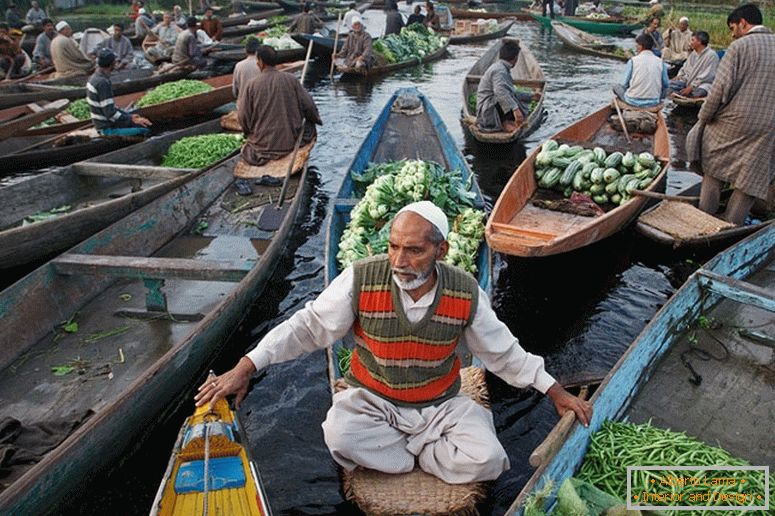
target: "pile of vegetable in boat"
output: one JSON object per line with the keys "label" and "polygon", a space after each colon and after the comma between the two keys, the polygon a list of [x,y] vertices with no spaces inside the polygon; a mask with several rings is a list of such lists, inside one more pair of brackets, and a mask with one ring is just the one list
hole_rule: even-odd
{"label": "pile of vegetable in boat", "polygon": [[536,156],[534,166],[539,188],[552,189],[562,193],[567,199],[576,191],[588,196],[599,205],[607,204],[622,205],[630,199],[634,190],[646,189],[660,173],[663,166],[651,153],[645,152],[639,154],[616,152],[607,153],[603,148],[586,149],[580,145],[559,144],[551,139],[543,143],[541,150]]}
{"label": "pile of vegetable in boat", "polygon": [[243,43],[247,43],[248,39],[256,39],[261,44],[269,46],[277,50],[282,50],[302,48],[302,46],[292,39],[290,35],[286,31],[286,27],[273,27],[269,29],[261,32],[256,35],[251,35],[243,39]]}
{"label": "pile of vegetable in boat", "polygon": [[[514,85],[514,91],[519,94],[535,95],[538,91],[526,86],[518,85]],[[468,101],[469,111],[472,113],[476,113],[477,98],[477,92],[474,91],[468,95]],[[532,113],[536,108],[539,101],[531,98],[528,108],[528,114]]]}
{"label": "pile of vegetable in boat", "polygon": [[219,133],[186,137],[182,138],[170,146],[162,160],[161,167],[200,169],[205,168],[226,157],[240,148],[244,140],[244,135],[236,133]]}
{"label": "pile of vegetable in boat", "polygon": [[351,211],[351,219],[344,231],[339,243],[338,262],[342,269],[362,258],[387,252],[390,223],[400,209],[414,201],[429,200],[442,209],[449,219],[450,229],[447,239],[450,247],[444,262],[458,266],[473,274],[477,272],[476,257],[484,235],[484,212],[473,207],[476,196],[471,190],[471,179],[465,183],[459,170],[449,172],[437,163],[417,160],[404,160],[371,165],[361,174],[352,173],[356,194],[364,196]]}
{"label": "pile of vegetable in boat", "polygon": [[435,52],[445,45],[446,39],[437,35],[431,30],[420,24],[413,24],[402,29],[399,35],[392,34],[375,41],[372,49],[389,63],[403,62],[414,59],[420,59]]}
{"label": "pile of vegetable in boat", "polygon": [[144,107],[158,104],[210,91],[214,89],[211,85],[198,80],[182,79],[181,80],[164,83],[151,90],[136,102],[138,107]]}

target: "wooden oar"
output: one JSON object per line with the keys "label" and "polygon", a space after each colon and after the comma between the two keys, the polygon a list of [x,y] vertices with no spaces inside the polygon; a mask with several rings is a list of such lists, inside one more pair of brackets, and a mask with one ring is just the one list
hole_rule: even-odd
{"label": "wooden oar", "polygon": [[[529,464],[535,468],[539,467],[552,457],[563,443],[576,418],[575,412],[569,409],[562,417],[557,425],[553,428],[545,439],[531,454],[529,458]],[[578,397],[582,400],[586,400],[589,390],[587,385],[581,387]]]}
{"label": "wooden oar", "polygon": [[637,189],[632,191],[632,195],[636,195],[651,198],[673,201],[691,203],[695,203],[695,204],[699,202],[699,197],[695,196],[678,196],[665,194],[657,192],[646,191]]}
{"label": "wooden oar", "polygon": [[626,139],[628,143],[631,143],[631,139],[628,132],[625,121],[624,119],[618,103],[618,99],[615,95],[613,99],[616,112],[617,110],[618,117],[622,125],[622,129]]}
{"label": "wooden oar", "polygon": [[313,45],[313,41],[311,40],[308,42],[308,46],[305,58],[305,60],[300,79],[300,83],[303,85],[310,58]]}
{"label": "wooden oar", "polygon": [[341,11],[338,15],[336,30],[333,49],[332,51],[330,73],[330,78],[334,79],[333,78],[334,69],[335,65],[335,58],[337,51],[339,37],[340,27],[342,16]]}

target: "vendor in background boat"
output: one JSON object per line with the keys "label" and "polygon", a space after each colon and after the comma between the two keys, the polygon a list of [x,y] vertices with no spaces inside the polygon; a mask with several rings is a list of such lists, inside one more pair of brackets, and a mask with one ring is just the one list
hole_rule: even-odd
{"label": "vendor in background boat", "polygon": [[58,34],[51,42],[50,48],[51,56],[57,77],[73,75],[81,75],[91,73],[94,68],[94,63],[83,54],[80,49],[78,44],[72,39],[73,30],[66,21],[62,20],[57,23],[55,27]]}
{"label": "vendor in background boat", "polygon": [[488,68],[482,77],[477,88],[476,118],[479,129],[483,132],[505,132],[512,133],[516,131],[523,125],[528,114],[528,106],[534,95],[515,92],[511,71],[518,61],[520,50],[519,44],[515,41],[504,41],[499,50],[499,59]]}
{"label": "vendor in background boat", "polygon": [[250,165],[259,166],[273,160],[279,159],[291,153],[299,136],[300,131],[304,132],[301,145],[306,145],[316,137],[315,125],[323,125],[313,99],[293,74],[275,69],[277,54],[275,50],[265,45],[259,45],[256,50],[256,64],[262,73],[242,87],[237,102],[237,111],[240,124],[247,134],[247,140],[241,151],[242,158]]}
{"label": "vendor in background boat", "polygon": [[347,36],[341,50],[336,54],[337,64],[352,68],[370,68],[374,62],[374,58],[372,48],[372,38],[363,26],[362,21],[360,17],[354,17],[351,24],[351,29]]}
{"label": "vendor in background boat", "polygon": [[51,42],[57,34],[52,20],[47,18],[48,19],[43,20],[42,31],[37,37],[33,51],[32,58],[38,69],[41,70],[53,66],[53,62],[51,58]]}
{"label": "vendor in background boat", "polygon": [[99,43],[93,52],[92,56],[96,58],[97,55],[101,49],[106,48],[110,49],[114,54],[116,58],[112,68],[114,70],[120,70],[132,67],[134,59],[133,47],[131,41],[123,33],[124,28],[122,23],[116,23],[112,26],[113,30],[113,34]]}
{"label": "vendor in background boat", "polygon": [[508,456],[497,438],[491,411],[460,392],[460,361],[455,351],[462,338],[470,352],[481,360],[485,368],[517,388],[531,387],[548,396],[561,416],[571,410],[586,427],[593,413],[592,404],[570,394],[545,371],[543,358],[526,352],[505,324],[498,319],[486,295],[471,274],[442,262],[450,246],[446,239],[450,229],[446,213],[429,201],[414,202],[400,210],[391,224],[387,254],[364,259],[345,269],[316,299],[267,334],[261,342],[231,370],[201,385],[195,399],[198,406],[235,393],[237,403],[245,397],[252,374],[267,367],[328,346],[352,331],[356,344],[345,379],[349,387],[336,393],[323,425],[324,439],[335,461],[348,472],[360,466],[391,474],[409,473],[417,463],[422,470],[450,484],[494,480],[510,467]]}
{"label": "vendor in background boat", "polygon": [[385,0],[385,9],[386,23],[384,35],[386,36],[392,34],[400,34],[401,30],[404,26],[402,15],[399,12],[395,0]]}
{"label": "vendor in background boat", "polygon": [[674,79],[670,80],[669,87],[670,92],[686,97],[698,98],[707,96],[715,77],[720,60],[717,53],[709,45],[709,33],[702,31],[697,31],[691,36],[690,41],[692,52]]}
{"label": "vendor in background boat", "polygon": [[5,12],[5,17],[6,23],[12,30],[13,28],[20,29],[25,25],[18,11],[15,3],[10,2]]}
{"label": "vendor in background boat", "polygon": [[186,63],[201,69],[208,63],[204,56],[209,50],[202,50],[197,38],[198,24],[196,17],[189,17],[187,21],[187,29],[179,34],[172,57],[172,64]]}
{"label": "vendor in background boat", "polygon": [[149,120],[141,116],[125,112],[117,108],[115,104],[110,77],[116,63],[116,56],[113,51],[108,48],[101,48],[97,54],[97,68],[89,80],[86,88],[87,92],[86,99],[89,106],[92,121],[100,134],[108,136],[147,136],[151,131],[147,128],[152,124]]}
{"label": "vendor in background boat", "polygon": [[173,13],[173,20],[175,24],[182,29],[186,29],[187,16],[184,14],[180,5],[174,5],[172,13]]}
{"label": "vendor in background boat", "polygon": [[429,0],[425,2],[426,10],[424,25],[429,28],[437,32],[441,30],[441,24],[439,15],[435,11],[433,3]]}
{"label": "vendor in background boat", "polygon": [[664,46],[664,42],[660,33],[659,28],[661,24],[661,19],[658,17],[652,17],[648,24],[641,33],[651,38],[653,42],[651,49],[651,52],[658,57],[661,57]]}
{"label": "vendor in background boat", "polygon": [[662,52],[662,59],[667,62],[682,62],[686,60],[692,51],[691,38],[692,40],[692,31],[689,30],[689,19],[686,17],[681,17],[677,28],[672,27],[663,32],[664,48]]}
{"label": "vendor in background boat", "polygon": [[25,63],[26,58],[24,53],[20,46],[20,41],[13,38],[10,34],[9,24],[0,22],[0,79],[6,79],[17,76],[21,73],[21,69]]}
{"label": "vendor in background boat", "polygon": [[653,107],[659,105],[666,94],[669,86],[669,82],[667,74],[667,68],[663,61],[650,50],[654,40],[648,35],[641,34],[635,38],[636,48],[636,55],[627,62],[625,70],[625,77],[622,84],[618,84],[613,87],[613,92],[619,99],[632,106],[639,107]]}
{"label": "vendor in background boat", "polygon": [[45,10],[41,8],[37,1],[33,0],[31,3],[31,8],[27,12],[25,17],[27,24],[31,25],[37,28],[41,27],[46,19],[48,19],[48,16]]}
{"label": "vendor in background boat", "polygon": [[320,18],[311,12],[311,7],[309,3],[305,3],[302,8],[302,12],[297,15],[288,29],[288,33],[312,34],[316,32],[316,30],[322,28],[324,25]]}
{"label": "vendor in background boat", "polygon": [[775,34],[763,24],[762,12],[754,4],[745,4],[733,10],[727,18],[727,24],[734,38],[720,62],[713,85],[698,115],[698,121],[687,136],[687,156],[703,174],[699,208],[708,213],[715,215],[719,207],[721,189],[725,183],[729,183],[733,191],[723,215],[724,219],[737,225],[742,225],[756,200],[768,202],[768,189],[775,179],[775,94]]}
{"label": "vendor in background boat", "polygon": [[145,8],[141,8],[138,12],[138,16],[135,20],[135,35],[138,37],[145,37],[151,30],[156,24],[155,20],[152,16],[148,14]]}
{"label": "vendor in background boat", "polygon": [[408,18],[406,24],[408,26],[417,23],[424,24],[425,16],[421,12],[421,7],[419,4],[414,7],[414,12]]}
{"label": "vendor in background boat", "polygon": [[174,51],[176,42],[181,30],[176,24],[172,23],[173,18],[171,13],[164,13],[162,21],[152,29],[152,33],[157,40],[157,44],[148,50],[148,54],[158,59],[171,58]]}
{"label": "vendor in background boat", "polygon": [[260,75],[261,71],[258,65],[256,57],[256,52],[260,44],[258,39],[254,37],[248,37],[245,47],[246,58],[240,61],[235,65],[232,77],[232,87],[234,98],[239,99],[240,93],[252,80]]}
{"label": "vendor in background boat", "polygon": [[207,7],[204,13],[204,17],[201,22],[201,29],[214,41],[220,41],[223,34],[223,26],[221,20],[216,16],[214,16],[214,11],[212,7]]}

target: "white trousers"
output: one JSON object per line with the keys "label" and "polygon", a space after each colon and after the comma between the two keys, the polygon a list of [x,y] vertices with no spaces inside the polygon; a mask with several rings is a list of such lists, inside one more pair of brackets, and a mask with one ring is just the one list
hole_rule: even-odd
{"label": "white trousers", "polygon": [[335,461],[348,471],[358,466],[394,474],[410,472],[414,467],[416,460],[422,470],[452,484],[493,480],[510,467],[505,451],[497,439],[491,412],[465,395],[459,395],[438,405],[418,409],[397,406],[365,389],[351,387],[333,395],[333,404],[322,426],[326,443]]}

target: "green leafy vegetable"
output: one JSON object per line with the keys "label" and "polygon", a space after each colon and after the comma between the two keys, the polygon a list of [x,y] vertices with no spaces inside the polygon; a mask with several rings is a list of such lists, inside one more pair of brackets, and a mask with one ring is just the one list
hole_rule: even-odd
{"label": "green leafy vegetable", "polygon": [[162,161],[161,165],[165,167],[198,169],[205,168],[229,155],[240,148],[244,140],[243,134],[236,134],[218,133],[186,137],[181,139],[170,146]]}
{"label": "green leafy vegetable", "polygon": [[399,35],[391,34],[376,41],[373,45],[373,50],[380,55],[389,63],[402,62],[414,59],[421,59],[427,55],[435,52],[444,45],[447,39],[437,35],[431,30],[420,24],[414,24],[403,28]]}
{"label": "green leafy vegetable", "polygon": [[52,373],[56,376],[64,376],[71,373],[75,371],[75,367],[66,365],[61,365],[57,366],[52,366],[51,369]]}
{"label": "green leafy vegetable", "polygon": [[210,91],[215,89],[208,84],[197,80],[184,79],[180,80],[161,84],[144,95],[137,103],[137,107],[144,107],[158,104],[169,101]]}

